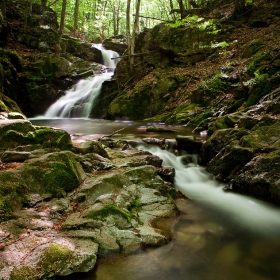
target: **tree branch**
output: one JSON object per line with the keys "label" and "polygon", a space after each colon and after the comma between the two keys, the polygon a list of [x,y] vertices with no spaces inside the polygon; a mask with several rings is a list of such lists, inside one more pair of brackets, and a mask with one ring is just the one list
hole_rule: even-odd
{"label": "tree branch", "polygon": [[121,128],[121,129],[114,131],[112,134],[106,135],[101,136],[100,139],[102,139],[106,137],[106,138],[110,138],[111,137],[115,134],[123,130],[125,128]]}

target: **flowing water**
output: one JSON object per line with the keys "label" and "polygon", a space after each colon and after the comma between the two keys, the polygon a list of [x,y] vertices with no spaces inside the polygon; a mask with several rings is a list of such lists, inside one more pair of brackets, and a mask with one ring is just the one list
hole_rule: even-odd
{"label": "flowing water", "polygon": [[78,117],[87,118],[89,115],[100,93],[102,84],[106,80],[110,80],[113,74],[113,71],[116,66],[118,59],[113,60],[110,58],[115,58],[119,56],[116,52],[110,50],[106,50],[101,47],[96,45],[102,52],[103,64],[107,67],[107,71],[105,73],[83,80],[79,81],[75,86],[66,92],[66,95],[63,96],[52,105],[48,109],[43,117],[48,118],[60,117],[61,118],[73,118]]}
{"label": "flowing water", "polygon": [[[71,275],[65,279],[80,280],[152,280],[156,279],[165,280],[261,280],[280,279],[280,209],[271,205],[246,196],[231,193],[223,191],[223,185],[217,181],[201,167],[196,164],[196,155],[191,155],[193,163],[184,166],[182,159],[186,155],[176,156],[168,151],[146,145],[138,139],[145,137],[153,137],[174,138],[178,135],[190,135],[191,131],[184,126],[172,127],[177,132],[161,134],[145,132],[145,128],[151,124],[143,122],[95,120],[87,118],[103,81],[110,78],[111,73],[104,73],[104,75],[81,81],[62,98],[50,107],[43,118],[30,119],[34,125],[43,125],[61,128],[69,132],[73,140],[98,138],[102,135],[110,134],[122,128],[121,134],[113,136],[128,140],[140,149],[146,150],[162,158],[165,166],[171,166],[176,169],[175,186],[190,199],[176,201],[181,213],[178,223],[174,229],[174,238],[170,243],[159,248],[150,248],[132,255],[117,255],[99,259],[94,270],[88,273]],[[79,118],[67,118],[79,116]]]}

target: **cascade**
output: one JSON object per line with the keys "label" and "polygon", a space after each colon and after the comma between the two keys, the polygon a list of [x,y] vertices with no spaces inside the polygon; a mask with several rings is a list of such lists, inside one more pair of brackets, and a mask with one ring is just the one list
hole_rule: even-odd
{"label": "cascade", "polygon": [[[139,145],[137,149],[148,151],[162,159],[164,166],[170,166],[175,168],[175,187],[178,189],[188,197],[200,205],[205,206],[209,209],[215,209],[224,214],[226,218],[231,220],[231,223],[241,230],[252,231],[256,234],[270,238],[275,240],[279,240],[280,234],[280,208],[247,196],[223,191],[223,185],[217,181],[201,167],[194,163],[184,165],[182,160],[185,155],[177,156],[166,150],[162,150],[158,147],[154,147],[145,145]],[[192,157],[192,161],[196,162],[195,155],[187,155]]]}
{"label": "cascade", "polygon": [[113,60],[110,58],[115,58],[119,56],[116,52],[102,48],[101,45],[95,45],[93,46],[101,50],[104,64],[107,68],[106,72],[96,76],[84,80],[80,80],[75,86],[67,91],[66,94],[59,99],[53,104],[49,107],[44,116],[44,118],[52,118],[56,117],[61,118],[87,118],[90,113],[92,108],[100,93],[102,84],[105,80],[109,80],[112,76],[115,68],[118,62],[118,58]]}

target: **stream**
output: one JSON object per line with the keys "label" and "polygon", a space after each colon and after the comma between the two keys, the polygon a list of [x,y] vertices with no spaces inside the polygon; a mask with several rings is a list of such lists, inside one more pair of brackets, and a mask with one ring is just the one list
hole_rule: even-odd
{"label": "stream", "polygon": [[171,280],[234,280],[247,279],[260,280],[279,279],[280,271],[280,208],[250,197],[223,191],[223,185],[217,181],[201,167],[195,164],[196,155],[191,155],[194,163],[186,165],[182,163],[182,156],[176,156],[168,151],[148,146],[140,139],[144,137],[161,137],[173,139],[178,135],[191,135],[191,130],[183,126],[167,126],[179,132],[159,134],[145,131],[146,127],[152,123],[125,121],[121,120],[117,121],[86,119],[31,119],[32,124],[41,125],[56,126],[69,132],[74,140],[97,138],[104,134],[109,134],[119,129],[124,128],[120,135],[114,135],[118,139],[126,139],[134,146],[152,153],[162,158],[165,166],[172,166],[176,169],[175,186],[190,199],[176,201],[181,213],[179,220],[174,229],[174,238],[168,245],[158,248],[149,248],[131,255],[117,255],[99,259],[94,270],[88,273],[76,274],[62,278],[74,280],[150,280],[154,279]]}
{"label": "stream", "polygon": [[[189,198],[178,200],[177,204],[181,214],[177,224],[174,229],[174,238],[170,243],[159,248],[149,248],[131,255],[116,255],[98,259],[97,264],[93,271],[86,273],[74,274],[61,279],[82,280],[193,280],[262,280],[279,279],[280,275],[280,209],[267,203],[245,196],[223,191],[224,185],[218,182],[201,167],[196,164],[196,155],[191,155],[193,162],[185,166],[182,162],[182,156],[176,156],[168,151],[145,145],[140,138],[149,137],[173,139],[178,135],[192,135],[190,129],[184,126],[167,126],[176,132],[170,133],[160,133],[146,132],[146,127],[154,124],[146,122],[136,122],[125,120],[112,121],[87,118],[100,91],[103,81],[109,79],[113,73],[109,71],[98,76],[81,81],[48,109],[44,116],[39,117],[29,120],[35,125],[57,127],[65,130],[70,133],[73,141],[82,141],[86,139],[96,139],[103,135],[108,135],[122,128],[121,134],[116,134],[113,138],[126,139],[136,148],[148,151],[162,158],[164,166],[171,166],[176,169],[175,186]],[[107,50],[104,61],[109,57],[117,55]],[[199,140],[204,135],[196,135]],[[107,68],[115,68],[111,64]]]}

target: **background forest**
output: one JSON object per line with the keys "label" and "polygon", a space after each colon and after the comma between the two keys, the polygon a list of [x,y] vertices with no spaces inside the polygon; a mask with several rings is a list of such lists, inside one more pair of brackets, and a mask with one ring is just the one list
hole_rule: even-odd
{"label": "background forest", "polygon": [[[170,21],[174,21],[192,14],[203,13],[214,9],[223,3],[234,2],[237,9],[242,10],[246,3],[252,3],[252,0],[238,0],[232,1],[218,0],[155,0],[151,1],[147,0],[137,0],[133,1],[121,0],[67,0],[64,31],[82,39],[86,39],[90,41],[99,42],[107,37],[119,35],[126,35],[127,32],[126,27],[127,18],[130,22],[130,26],[132,26],[138,3],[140,7],[139,13],[140,19],[137,28],[137,33],[146,28],[151,28],[161,22]],[[43,5],[52,8],[60,17],[62,9],[62,4],[63,0],[28,0],[28,7],[34,3]],[[130,9],[127,8],[129,4]]]}

